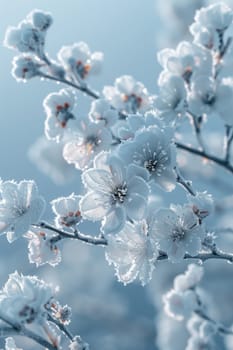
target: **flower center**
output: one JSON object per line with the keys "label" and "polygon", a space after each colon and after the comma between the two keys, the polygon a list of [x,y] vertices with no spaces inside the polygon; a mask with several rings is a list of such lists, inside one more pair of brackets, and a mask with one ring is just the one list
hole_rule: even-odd
{"label": "flower center", "polygon": [[25,305],[19,312],[19,316],[25,320],[25,322],[29,323],[33,322],[36,316],[36,313],[34,309],[28,305]]}
{"label": "flower center", "polygon": [[77,61],[76,64],[76,70],[78,75],[83,79],[86,77],[89,72],[91,68],[91,66],[87,64],[85,66],[81,61]]}
{"label": "flower center", "polygon": [[149,159],[151,160],[146,160],[144,163],[144,167],[150,172],[155,172],[158,162],[157,160]]}
{"label": "flower center", "polygon": [[69,119],[74,119],[74,118],[73,114],[69,112],[69,107],[71,106],[67,102],[62,105],[57,105],[56,108],[56,116],[59,123],[62,128],[65,128],[67,123]]}
{"label": "flower center", "polygon": [[175,227],[172,231],[172,238],[173,242],[179,241],[183,239],[186,233],[186,230],[181,227]]}
{"label": "flower center", "polygon": [[123,99],[126,104],[126,108],[129,113],[136,113],[137,111],[140,107],[142,102],[142,98],[138,96],[133,93],[134,94],[129,95],[125,95],[124,94]]}
{"label": "flower center", "polygon": [[113,201],[114,203],[118,202],[119,203],[123,203],[125,198],[127,194],[127,188],[126,184],[122,184],[124,185],[115,188],[112,193]]}

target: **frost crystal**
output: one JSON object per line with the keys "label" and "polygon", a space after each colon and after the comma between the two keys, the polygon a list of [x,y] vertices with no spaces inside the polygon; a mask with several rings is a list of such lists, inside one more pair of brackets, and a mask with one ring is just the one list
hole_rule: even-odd
{"label": "frost crystal", "polygon": [[141,220],[144,216],[147,204],[147,199],[149,192],[149,188],[145,180],[141,176],[145,174],[138,169],[133,165],[129,165],[128,169],[118,157],[112,156],[108,158],[105,169],[92,168],[83,173],[82,178],[84,184],[88,190],[87,194],[81,199],[80,206],[83,217],[90,220],[100,220],[104,219],[103,224],[103,229],[105,233],[112,233],[119,232],[124,226],[127,217],[133,220]]}
{"label": "frost crystal", "polygon": [[82,220],[79,204],[81,197],[73,194],[69,195],[71,196],[58,198],[51,202],[53,212],[55,213],[56,217],[55,222],[57,227],[63,228],[64,227],[74,227]]}
{"label": "frost crystal", "polygon": [[103,94],[108,101],[109,101],[112,106],[121,111],[124,111],[128,113],[145,112],[150,109],[151,109],[152,105],[152,99],[149,95],[147,90],[142,83],[135,81],[133,77],[129,76],[123,76],[116,79],[114,86],[108,86],[104,87]]}
{"label": "frost crystal", "polygon": [[133,281],[138,277],[142,285],[146,284],[151,280],[155,262],[158,256],[158,252],[155,241],[151,240],[148,234],[147,225],[145,221],[133,224],[127,222],[124,228],[115,236],[108,236],[108,245],[106,249],[106,258],[110,264],[113,264],[116,270],[116,274],[119,281],[125,284],[131,283]]}
{"label": "frost crystal", "polygon": [[19,237],[23,234],[27,232],[31,224],[36,224],[41,217],[45,208],[45,202],[43,198],[39,196],[37,187],[34,181],[22,181],[18,184],[13,181],[0,182],[0,191],[2,199],[0,202],[0,233],[7,233],[7,238],[9,242],[11,242]]}
{"label": "frost crystal", "polygon": [[4,314],[13,320],[20,323],[24,323],[41,322],[42,320],[47,318],[48,309],[50,308],[50,302],[53,297],[53,291],[51,287],[40,280],[34,276],[26,276],[20,275],[16,272],[12,274],[11,273],[8,280],[0,293],[0,308]]}
{"label": "frost crystal", "polygon": [[186,252],[192,255],[197,255],[201,248],[201,240],[204,235],[204,231],[201,225],[199,225],[198,219],[190,207],[186,206],[171,206],[171,209],[161,209],[155,214],[156,220],[153,227],[153,235],[155,235],[160,247],[160,249],[167,253],[169,260],[173,262],[177,262],[181,261],[184,257]]}

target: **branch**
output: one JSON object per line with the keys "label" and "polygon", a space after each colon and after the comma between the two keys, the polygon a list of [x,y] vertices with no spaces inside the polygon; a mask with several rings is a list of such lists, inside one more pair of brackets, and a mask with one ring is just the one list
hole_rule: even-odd
{"label": "branch", "polygon": [[65,238],[76,239],[84,242],[90,244],[95,245],[99,245],[106,246],[107,244],[107,240],[103,237],[93,237],[89,235],[83,234],[77,231],[76,230],[74,234],[71,234],[65,231],[63,231],[59,229],[44,222],[41,223],[37,225],[32,225],[34,226],[43,228],[56,232],[58,235],[54,237],[53,241],[55,244],[55,242]]}
{"label": "branch", "polygon": [[10,325],[14,331],[18,333],[18,335],[23,335],[33,340],[42,346],[50,350],[57,350],[57,347],[54,346],[45,339],[44,338],[28,329],[22,324],[14,321],[6,315],[4,315],[1,311],[0,314],[0,319]]}
{"label": "branch", "polygon": [[[192,256],[189,254],[185,254],[184,259],[186,260],[191,259],[200,260],[203,262],[207,261],[205,260],[216,259],[225,260],[231,263],[233,263],[233,255],[231,254],[225,253],[221,251],[217,250],[214,251],[209,253],[200,253],[194,256]],[[168,256],[165,252],[161,251],[160,250],[157,260],[159,261],[168,260]]]}
{"label": "branch", "polygon": [[62,332],[63,332],[72,342],[74,337],[64,324],[55,319],[50,315],[48,315],[48,320],[56,325],[60,330]]}
{"label": "branch", "polygon": [[174,167],[174,168],[176,175],[176,179],[177,183],[178,183],[184,188],[193,196],[195,196],[196,195],[194,190],[193,190],[190,182],[185,180],[178,170],[177,167]]}
{"label": "branch", "polygon": [[207,159],[219,165],[227,170],[233,174],[233,166],[230,164],[224,159],[209,154],[204,151],[198,150],[190,146],[188,146],[178,142],[174,142],[177,147],[178,148],[193,154]]}
{"label": "branch", "polygon": [[233,139],[233,131],[231,126],[226,125],[226,137],[225,154],[225,160],[229,165],[230,157],[230,150]]}
{"label": "branch", "polygon": [[201,147],[201,150],[205,150],[204,144],[201,133],[201,125],[202,117],[198,117],[190,111],[187,111],[187,112],[190,116],[192,120],[192,122],[191,122],[193,125],[196,137],[200,147]]}
{"label": "branch", "polygon": [[195,312],[198,316],[207,321],[213,324],[216,328],[216,329],[220,334],[225,335],[233,335],[233,330],[228,328],[221,324],[219,324],[214,320],[210,318],[207,314],[205,314],[203,310],[196,310]]}
{"label": "branch", "polygon": [[64,78],[60,78],[49,75],[42,72],[40,72],[39,75],[42,78],[52,80],[58,82],[63,83],[72,87],[84,93],[85,93],[91,97],[95,99],[99,99],[99,95],[93,91],[91,90],[86,86],[81,86],[74,83]]}

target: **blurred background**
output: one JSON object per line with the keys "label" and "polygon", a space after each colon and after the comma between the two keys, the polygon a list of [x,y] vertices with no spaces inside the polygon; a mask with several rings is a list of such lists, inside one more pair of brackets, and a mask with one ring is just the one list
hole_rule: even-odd
{"label": "blurred background", "polygon": [[[187,335],[182,324],[171,326],[172,321],[168,320],[160,313],[161,301],[161,293],[171,287],[173,275],[185,269],[185,263],[175,267],[163,262],[155,272],[153,281],[147,289],[135,284],[125,287],[116,281],[113,269],[107,265],[102,248],[86,246],[78,242],[66,242],[63,247],[63,262],[57,267],[43,266],[37,269],[28,262],[26,240],[21,239],[10,245],[4,237],[0,237],[0,285],[5,284],[8,274],[17,270],[26,274],[36,274],[48,281],[60,286],[58,299],[72,307],[73,313],[71,328],[72,332],[80,335],[89,343],[92,349],[111,350],[141,349],[184,350]],[[1,7],[0,22],[0,37],[2,42],[8,25],[16,26],[35,7],[52,13],[54,22],[47,35],[46,50],[51,58],[55,58],[61,46],[80,41],[86,41],[92,51],[102,51],[104,55],[103,73],[89,80],[91,87],[100,92],[105,85],[112,85],[117,77],[126,74],[131,75],[145,85],[151,94],[155,94],[157,90],[157,80],[160,69],[156,59],[158,49],[166,47],[175,47],[178,42],[189,37],[188,27],[191,23],[196,9],[202,6],[207,1],[199,0],[139,0],[135,1],[115,0],[58,0],[42,1],[30,0],[12,0],[8,2],[0,0]],[[47,81],[32,80],[26,84],[16,82],[11,75],[11,63],[14,52],[0,45],[0,99],[1,103],[0,116],[0,176],[3,180],[14,179],[18,181],[25,179],[34,179],[47,202],[60,196],[66,196],[73,192],[78,194],[80,190],[80,177],[78,171],[64,165],[64,175],[58,175],[55,168],[51,167],[52,161],[61,162],[55,154],[49,154],[43,137],[45,114],[42,103],[47,94],[60,90],[61,86]],[[221,264],[207,263],[208,279],[205,287],[218,290],[219,285],[216,281],[216,269],[222,269],[221,278],[228,278],[232,267]],[[200,160],[195,160],[189,168],[193,181],[198,181],[201,189],[206,188],[200,178]],[[78,115],[86,115],[90,105],[90,99],[80,94],[78,98]],[[232,189],[231,182],[218,168],[218,176],[224,176],[225,188],[212,187],[219,197],[221,192],[225,195]],[[28,349],[37,349],[36,345],[21,339],[17,339],[17,345]],[[178,202],[184,197],[183,192],[178,190],[173,194],[173,201]],[[203,176],[215,176],[217,172],[207,169]],[[48,204],[46,215],[46,219],[52,219],[52,214]],[[230,323],[230,315],[225,312],[225,320]],[[232,296],[229,292],[227,302],[232,302]],[[221,317],[224,313],[219,310],[216,314]],[[173,336],[176,341],[171,348]],[[168,199],[162,198],[165,204]],[[186,158],[182,164],[187,164]],[[221,349],[225,346],[220,343]],[[155,326],[156,317],[158,321]]]}

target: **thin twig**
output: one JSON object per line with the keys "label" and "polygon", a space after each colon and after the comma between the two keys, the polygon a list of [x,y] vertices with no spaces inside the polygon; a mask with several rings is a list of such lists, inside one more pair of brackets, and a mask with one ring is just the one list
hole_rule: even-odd
{"label": "thin twig", "polygon": [[72,342],[74,337],[64,324],[55,319],[50,315],[48,316],[48,320],[56,325],[68,338],[68,340],[69,338]]}
{"label": "thin twig", "polygon": [[177,167],[174,167],[174,168],[176,175],[176,179],[177,183],[178,183],[193,196],[195,196],[196,195],[194,190],[193,190],[190,182],[185,180],[182,175],[181,176],[179,169],[178,171]]}
{"label": "thin twig", "polygon": [[209,154],[204,151],[198,150],[190,146],[185,145],[179,142],[175,142],[175,143],[177,147],[178,148],[193,154],[207,159],[219,165],[227,170],[232,173],[233,173],[233,166],[227,162],[225,161],[227,160]]}
{"label": "thin twig", "polygon": [[[214,259],[226,260],[227,261],[231,263],[233,263],[233,255],[219,251],[215,252],[205,253],[200,253],[194,256],[193,256],[189,254],[185,254],[184,258],[185,260],[192,259],[199,260],[203,262],[207,260]],[[159,261],[168,260],[168,255],[164,252],[160,251],[157,260]]]}
{"label": "thin twig", "polygon": [[55,227],[44,222],[32,226],[34,226],[44,228],[52,231],[57,233],[58,235],[56,241],[58,241],[61,239],[65,238],[76,239],[84,242],[90,244],[95,245],[99,245],[106,246],[107,244],[107,240],[103,237],[93,237],[89,235],[83,234],[77,231],[75,231],[75,234],[71,234],[65,231],[58,229]]}
{"label": "thin twig", "polygon": [[187,112],[190,116],[192,120],[192,122],[194,129],[197,140],[202,151],[206,150],[205,149],[205,148],[201,133],[201,123],[202,117],[198,117],[190,111],[187,111]]}
{"label": "thin twig", "polygon": [[93,91],[91,90],[86,86],[81,86],[74,83],[64,78],[55,77],[42,72],[40,72],[39,75],[42,78],[52,80],[58,82],[63,83],[72,87],[85,93],[91,97],[95,99],[99,99],[99,95]]}
{"label": "thin twig", "polygon": [[9,317],[1,312],[0,313],[0,319],[10,325],[19,335],[23,335],[33,340],[44,347],[50,350],[57,350],[57,347],[54,346],[45,339],[39,335],[26,328],[24,325],[13,320]]}
{"label": "thin twig", "polygon": [[231,146],[233,139],[233,130],[231,126],[226,125],[226,137],[225,154],[225,160],[229,165],[230,158],[230,154]]}
{"label": "thin twig", "polygon": [[223,335],[233,335],[233,330],[230,329],[221,324],[219,324],[214,320],[210,318],[207,314],[205,314],[203,310],[196,310],[195,312],[198,316],[214,325],[219,333]]}

